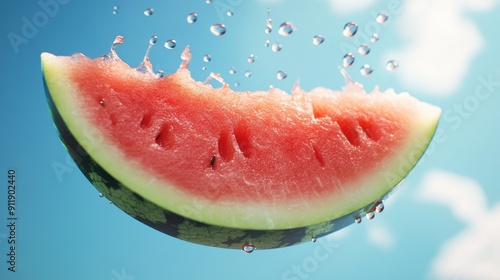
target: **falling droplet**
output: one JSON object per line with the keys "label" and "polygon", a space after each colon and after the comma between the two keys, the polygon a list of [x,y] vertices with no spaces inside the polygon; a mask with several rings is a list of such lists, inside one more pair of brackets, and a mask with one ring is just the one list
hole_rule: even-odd
{"label": "falling droplet", "polygon": [[379,213],[383,212],[384,208],[384,204],[381,202],[376,206],[375,210],[378,214]]}
{"label": "falling droplet", "polygon": [[397,60],[391,60],[386,63],[386,68],[388,71],[392,71],[398,68],[399,66],[399,61]]}
{"label": "falling droplet", "polygon": [[151,16],[153,14],[154,10],[152,8],[148,8],[144,11],[144,15],[147,16]]}
{"label": "falling droplet", "polygon": [[234,12],[231,10],[227,10],[226,13],[227,16],[230,17],[234,15]]}
{"label": "falling droplet", "polygon": [[254,54],[252,54],[248,57],[247,61],[248,63],[253,64],[255,62],[256,58]]}
{"label": "falling droplet", "polygon": [[112,44],[111,48],[110,53],[107,54],[103,56],[102,57],[103,60],[110,59],[114,59],[118,57],[116,53],[116,49],[117,45],[122,44],[124,41],[124,37],[120,35],[119,35],[117,36],[116,36]]}
{"label": "falling droplet", "polygon": [[361,67],[360,72],[363,76],[367,76],[371,75],[373,71],[372,67],[368,64],[365,64]]}
{"label": "falling droplet", "polygon": [[376,33],[374,33],[370,39],[370,42],[374,43],[378,41],[379,39],[379,35]]}
{"label": "falling droplet", "polygon": [[249,254],[255,251],[256,247],[256,246],[250,243],[246,243],[241,247],[244,252],[248,254]]}
{"label": "falling droplet", "polygon": [[118,13],[119,7],[118,5],[114,5],[113,8],[113,9],[112,13],[116,15]]}
{"label": "falling droplet", "polygon": [[150,45],[154,45],[157,41],[157,37],[158,36],[154,35],[150,38],[149,43]]}
{"label": "falling droplet", "polygon": [[210,62],[212,58],[210,54],[205,54],[203,58],[203,61],[208,63],[209,62]]}
{"label": "falling droplet", "polygon": [[277,78],[278,80],[282,80],[286,79],[287,75],[288,74],[284,71],[281,70],[277,72]]}
{"label": "falling droplet", "polygon": [[272,47],[271,48],[273,52],[277,52],[281,51],[282,47],[282,45],[278,43],[273,43]]}
{"label": "falling droplet", "polygon": [[367,219],[372,220],[375,216],[374,212],[367,212],[365,215]]}
{"label": "falling droplet", "polygon": [[189,24],[192,24],[196,22],[197,20],[197,13],[193,12],[189,14],[186,19]]}
{"label": "falling droplet", "polygon": [[288,22],[283,22],[280,26],[278,33],[283,36],[288,36],[292,34],[296,29],[296,27],[292,24],[294,23]]}
{"label": "falling droplet", "polygon": [[109,201],[109,204],[113,204],[113,202],[111,201]]}
{"label": "falling droplet", "polygon": [[236,87],[237,87],[241,84],[239,82],[235,82],[234,85]]}
{"label": "falling droplet", "polygon": [[356,216],[358,217],[355,217],[355,222],[359,224],[359,222],[360,224],[362,220],[360,216]]}
{"label": "falling droplet", "polygon": [[206,2],[205,0],[206,4],[210,4],[214,1],[212,0],[206,0]]}
{"label": "falling droplet", "polygon": [[386,13],[379,13],[376,17],[376,21],[381,24],[386,23],[389,17],[390,16]]}
{"label": "falling droplet", "polygon": [[250,71],[246,71],[244,75],[246,76],[244,77],[248,77],[252,76],[252,72]]}
{"label": "falling droplet", "polygon": [[371,50],[369,46],[366,44],[361,44],[363,45],[359,46],[358,51],[359,54],[364,56],[365,55],[369,54]]}
{"label": "falling droplet", "polygon": [[205,66],[203,66],[202,69],[204,71],[208,68]]}
{"label": "falling droplet", "polygon": [[230,74],[232,75],[236,73],[236,69],[237,68],[234,67],[230,68],[229,73]]}
{"label": "falling droplet", "polygon": [[357,33],[358,27],[357,23],[353,22],[350,22],[346,23],[343,29],[343,35],[346,37],[352,37]]}
{"label": "falling droplet", "polygon": [[217,24],[213,24],[210,28],[211,33],[215,35],[216,36],[222,36],[226,33],[226,29],[225,25],[220,23],[215,23]]}
{"label": "falling droplet", "polygon": [[164,71],[162,70],[158,70],[156,74],[156,76],[160,78],[164,76]]}
{"label": "falling droplet", "polygon": [[268,9],[267,11],[266,26],[265,32],[266,34],[270,34],[271,33],[273,28],[272,27],[272,18],[270,16],[270,11],[272,10]]}
{"label": "falling droplet", "polygon": [[105,196],[101,193],[98,194],[100,198],[103,198]]}
{"label": "falling droplet", "polygon": [[317,241],[317,237],[316,236],[312,236],[311,240],[312,240],[313,243]]}
{"label": "falling droplet", "polygon": [[316,45],[321,45],[324,41],[325,40],[323,36],[321,35],[315,35],[313,38],[313,44]]}
{"label": "falling droplet", "polygon": [[342,62],[343,62],[343,66],[345,67],[349,67],[353,64],[355,60],[355,56],[351,53],[348,53],[344,55]]}
{"label": "falling droplet", "polygon": [[270,43],[270,41],[268,40],[266,40],[264,45],[265,47],[269,47]]}
{"label": "falling droplet", "polygon": [[166,41],[164,45],[165,48],[168,49],[174,49],[176,46],[176,40],[172,39],[170,39]]}

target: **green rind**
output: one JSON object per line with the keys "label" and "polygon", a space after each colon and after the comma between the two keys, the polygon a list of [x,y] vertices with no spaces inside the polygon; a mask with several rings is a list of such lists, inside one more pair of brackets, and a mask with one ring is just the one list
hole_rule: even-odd
{"label": "green rind", "polygon": [[74,137],[62,119],[53,101],[44,79],[45,90],[48,103],[55,126],[63,143],[71,156],[82,172],[95,188],[122,210],[139,221],[166,234],[183,240],[203,245],[226,248],[240,249],[243,244],[248,243],[254,244],[259,249],[266,249],[284,247],[310,241],[314,237],[319,238],[341,229],[353,223],[356,217],[362,216],[369,211],[380,201],[386,198],[388,194],[385,194],[373,202],[354,212],[338,219],[305,227],[282,230],[247,230],[217,226],[199,222],[180,216],[164,209],[135,193],[129,188],[114,178],[90,157]]}

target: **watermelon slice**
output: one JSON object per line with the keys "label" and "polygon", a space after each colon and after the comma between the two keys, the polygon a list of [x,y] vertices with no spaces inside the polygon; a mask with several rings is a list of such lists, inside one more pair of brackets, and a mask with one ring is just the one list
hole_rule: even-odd
{"label": "watermelon slice", "polygon": [[118,58],[114,51],[102,57],[91,59],[79,54],[67,57],[43,53],[41,57],[48,104],[60,138],[84,174],[95,187],[118,207],[141,222],[177,238],[201,244],[229,248],[272,248],[288,246],[320,237],[351,224],[367,213],[372,215],[376,207],[411,170],[423,154],[434,134],[440,115],[440,109],[417,100],[406,93],[396,94],[393,90],[365,92],[359,84],[349,82],[343,92],[317,88],[307,93],[297,86],[288,94],[276,88],[255,92],[235,92],[226,84],[219,88],[193,80],[187,68],[190,56],[187,47],[178,72],[160,78],[153,73],[147,59],[137,68],[132,68]]}

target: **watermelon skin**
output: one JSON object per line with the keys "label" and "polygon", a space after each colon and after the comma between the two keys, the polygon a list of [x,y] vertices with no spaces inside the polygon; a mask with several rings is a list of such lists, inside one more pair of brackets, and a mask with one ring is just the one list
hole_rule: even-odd
{"label": "watermelon skin", "polygon": [[389,196],[396,189],[393,189],[364,207],[340,218],[326,222],[304,227],[281,230],[248,230],[218,226],[200,222],[181,216],[162,208],[134,192],[117,180],[93,160],[72,134],[63,120],[53,100],[44,77],[43,81],[48,104],[55,127],[61,140],[68,152],[82,172],[95,188],[120,209],[137,220],[165,234],[193,243],[215,247],[235,249],[240,249],[246,243],[255,244],[258,249],[270,249],[290,246],[306,242],[311,242],[311,238],[319,238],[332,233],[354,223],[357,217],[362,217],[365,213],[373,211],[374,207]]}
{"label": "watermelon skin", "polygon": [[[134,191],[140,189],[141,185],[130,186],[121,182],[99,164],[91,155],[91,149],[88,154],[85,148],[89,149],[89,145],[78,141],[73,133],[80,128],[72,126],[73,134],[61,116],[68,117],[68,110],[59,111],[48,87],[54,86],[54,72],[51,77],[44,71],[44,81],[48,103],[60,138],[79,167],[91,183],[112,202],[125,212],[145,224],[169,235],[194,243],[226,248],[239,248],[246,243],[254,244],[260,249],[284,247],[303,242],[309,241],[314,237],[320,237],[338,230],[353,223],[356,218],[374,210],[374,206],[386,198],[400,181],[411,170],[425,150],[437,126],[437,121],[425,131],[423,138],[415,141],[422,144],[414,158],[402,166],[399,174],[392,174],[397,170],[390,170],[382,180],[386,181],[391,187],[388,191],[380,192],[375,196],[371,196],[368,202],[358,203],[340,216],[325,222],[311,222],[304,226],[268,229],[264,228],[252,229],[235,226],[230,227],[188,218],[190,209],[201,213],[204,209],[197,209],[197,201],[183,201],[186,209],[182,209],[182,216],[168,210]],[[322,118],[323,111],[317,111],[317,117]]]}

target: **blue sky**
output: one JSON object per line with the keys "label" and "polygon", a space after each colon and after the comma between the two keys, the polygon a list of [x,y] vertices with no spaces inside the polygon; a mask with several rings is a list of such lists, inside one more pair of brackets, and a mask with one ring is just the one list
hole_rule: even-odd
{"label": "blue sky", "polygon": [[[7,189],[0,188],[0,279],[123,279],[379,279],[500,279],[500,207],[498,130],[500,81],[498,48],[499,0],[420,1],[396,0],[381,1],[367,0],[282,1],[215,0],[209,5],[203,0],[175,1],[135,1],[22,0],[1,2],[0,48],[1,52],[0,99],[1,143],[0,172],[6,182],[8,169],[16,169],[17,181],[16,213],[17,273],[7,271]],[[136,221],[102,199],[69,158],[56,133],[46,104],[40,70],[40,53],[46,51],[59,55],[81,52],[91,58],[107,53],[116,35],[123,35],[126,41],[116,49],[121,58],[132,66],[137,66],[143,58],[150,36],[158,35],[158,43],[152,48],[150,58],[155,70],[176,71],[183,47],[190,44],[193,57],[190,69],[195,79],[204,80],[211,71],[220,73],[230,85],[239,82],[238,90],[266,89],[271,85],[289,91],[297,79],[306,91],[318,86],[340,89],[344,82],[338,68],[346,51],[357,53],[357,46],[374,33],[380,37],[367,56],[359,56],[347,72],[369,90],[378,84],[383,90],[392,87],[398,92],[407,91],[421,100],[440,106],[444,112],[437,135],[429,150],[398,191],[386,203],[385,211],[372,220],[353,225],[318,241],[276,250],[256,251],[249,255],[238,251],[207,247],[184,242],[157,232]],[[359,23],[358,34],[352,38],[342,36],[342,28],[349,20]],[[290,37],[280,36],[277,31],[279,24],[290,20],[297,28]],[[211,34],[208,27],[215,23],[225,23],[228,32],[219,38]],[[264,33],[268,7],[271,11],[274,29],[271,34]],[[399,59],[400,67],[394,71],[385,70],[385,63],[391,59]],[[378,12],[390,13],[389,21],[381,25],[374,20]],[[358,70],[365,63],[372,65],[374,73],[363,77]],[[263,45],[266,40],[284,46],[279,53]],[[189,25],[185,19],[190,12],[198,13],[198,22]],[[169,39],[177,40],[177,47],[168,51],[162,44]],[[319,34],[326,38],[322,45],[312,45],[312,37]],[[287,71],[286,80],[275,79],[278,70]],[[142,12],[150,6],[155,12],[147,18]],[[255,63],[249,64],[246,59],[253,53],[256,57]],[[208,52],[213,59],[207,63],[202,58]],[[230,18],[225,14],[228,8],[235,13]],[[227,73],[232,66],[238,71],[233,75]],[[113,15],[113,5],[119,5],[118,13]],[[245,71],[252,71],[252,77],[245,77]]]}

